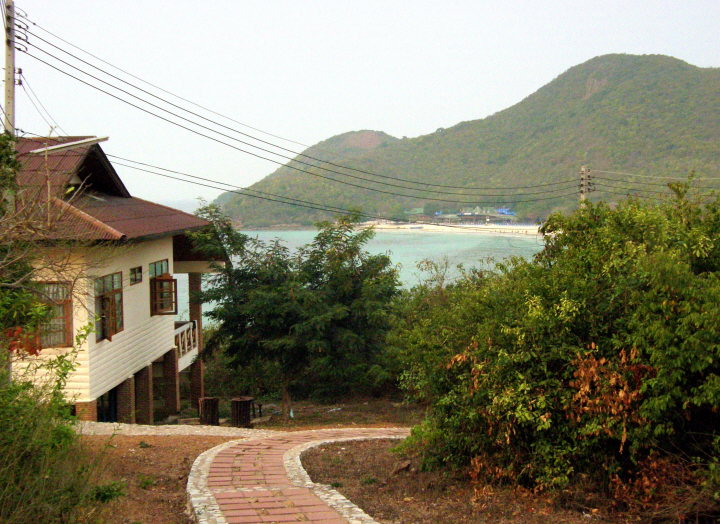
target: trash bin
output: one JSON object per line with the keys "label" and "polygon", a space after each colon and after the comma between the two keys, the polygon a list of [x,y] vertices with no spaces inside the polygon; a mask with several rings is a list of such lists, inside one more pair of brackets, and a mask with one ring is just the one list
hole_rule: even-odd
{"label": "trash bin", "polygon": [[248,428],[252,427],[251,420],[251,410],[254,399],[253,397],[244,396],[231,399],[231,425],[235,427],[241,427]]}

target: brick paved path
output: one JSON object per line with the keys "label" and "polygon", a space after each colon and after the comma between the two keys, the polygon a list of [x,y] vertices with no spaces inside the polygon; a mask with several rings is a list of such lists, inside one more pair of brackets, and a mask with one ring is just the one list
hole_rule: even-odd
{"label": "brick paved path", "polygon": [[[374,522],[335,491],[313,485],[299,463],[299,453],[313,444],[342,440],[407,436],[408,432],[406,428],[373,428],[369,429],[342,429],[290,432],[270,437],[230,443],[222,446],[201,468],[204,478],[198,484],[205,497],[206,505],[191,501],[196,518],[201,522],[233,524],[237,523],[308,522],[319,524],[338,524],[350,522]],[[192,498],[192,490],[189,482],[188,489]],[[198,511],[198,505],[203,505],[202,511]],[[340,509],[331,508],[328,503]]]}

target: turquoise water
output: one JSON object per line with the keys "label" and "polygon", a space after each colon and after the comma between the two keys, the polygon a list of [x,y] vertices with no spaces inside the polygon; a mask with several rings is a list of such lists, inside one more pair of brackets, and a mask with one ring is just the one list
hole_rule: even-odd
{"label": "turquoise water", "polygon": [[[367,251],[374,254],[388,254],[393,262],[399,267],[401,281],[404,286],[411,287],[419,282],[422,276],[416,265],[426,258],[441,264],[446,258],[449,266],[448,277],[453,278],[458,276],[457,264],[461,264],[466,268],[474,267],[486,268],[493,264],[487,258],[498,261],[511,256],[531,257],[543,247],[540,238],[533,235],[514,235],[503,236],[492,234],[407,231],[377,231],[375,236],[366,246]],[[316,231],[252,231],[245,234],[267,241],[277,238],[283,241],[291,250],[313,241]]]}
{"label": "turquoise water", "polygon": [[[447,277],[451,279],[460,275],[457,266],[485,268],[491,267],[493,263],[512,256],[530,257],[542,249],[542,239],[533,235],[509,235],[456,232],[452,233],[411,231],[377,231],[375,236],[366,246],[367,251],[374,254],[388,254],[393,262],[399,269],[400,279],[404,287],[411,287],[420,282],[423,276],[416,266],[421,260],[429,259],[441,264],[447,259],[448,265]],[[316,234],[316,230],[302,230],[300,231],[245,231],[244,233],[264,241],[281,240],[292,250],[311,242]],[[188,298],[187,277],[183,275],[178,275],[179,316],[186,319]]]}

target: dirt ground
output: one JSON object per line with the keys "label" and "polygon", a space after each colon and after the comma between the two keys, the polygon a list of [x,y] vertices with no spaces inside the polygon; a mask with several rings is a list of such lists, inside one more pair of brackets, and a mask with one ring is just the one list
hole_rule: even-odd
{"label": "dirt ground", "polygon": [[280,405],[271,403],[263,406],[263,415],[271,415],[271,419],[254,427],[261,429],[270,429],[287,431],[341,427],[363,427],[412,426],[418,424],[422,420],[424,413],[424,408],[417,405],[391,401],[386,399],[363,399],[354,401],[329,404],[322,404],[305,401],[293,402],[293,419],[286,421],[280,413]]}
{"label": "dirt ground", "polygon": [[234,438],[198,436],[112,436],[82,436],[83,440],[100,457],[103,482],[122,482],[126,494],[102,506],[94,522],[110,524],[172,524],[189,522],[184,514],[186,503],[185,490],[189,471],[193,462],[198,455],[206,450]]}
{"label": "dirt ground", "polygon": [[[82,437],[101,462],[102,482],[121,482],[124,486],[125,495],[101,507],[96,521],[101,524],[170,524],[187,522],[185,515],[187,477],[192,463],[199,454],[221,443],[235,439],[228,437],[185,436],[116,436],[112,437],[104,436],[86,436]],[[269,404],[265,405],[263,415],[272,417],[254,427],[288,431],[340,427],[356,427],[410,426],[420,421],[422,414],[421,408],[383,399],[359,399],[335,404],[320,404],[304,401],[293,404],[294,418],[287,423],[279,413],[279,405]]]}
{"label": "dirt ground", "polygon": [[527,491],[486,487],[476,492],[465,477],[448,475],[443,473],[418,471],[418,461],[404,459],[389,451],[398,440],[375,440],[351,443],[338,443],[312,449],[302,456],[302,462],[313,481],[331,485],[377,520],[385,524],[494,523],[528,524],[555,523],[575,524],[599,521],[598,516],[560,509],[548,501]]}
{"label": "dirt ground", "polygon": [[[465,478],[417,471],[417,463],[407,461],[389,452],[389,448],[397,444],[396,440],[336,444],[312,450],[303,457],[303,462],[314,481],[338,485],[338,490],[383,523],[443,524],[448,523],[577,523],[599,522],[580,513],[556,509],[551,503],[529,493],[516,490],[492,490],[487,488],[476,494]],[[185,514],[187,477],[192,463],[199,454],[233,438],[200,436],[116,436],[82,436],[82,438],[100,459],[103,482],[117,482],[124,486],[124,495],[102,506],[91,522],[99,524],[171,524],[188,522]],[[294,406],[295,418],[287,424],[278,414],[257,428],[295,430],[336,427],[411,426],[422,418],[422,409],[384,400],[361,400],[330,405],[301,402]]]}

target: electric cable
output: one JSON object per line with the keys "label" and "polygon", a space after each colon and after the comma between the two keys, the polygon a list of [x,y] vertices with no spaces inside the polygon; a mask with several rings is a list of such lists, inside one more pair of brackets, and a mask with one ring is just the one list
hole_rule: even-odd
{"label": "electric cable", "polygon": [[[230,187],[236,191],[250,191],[271,196],[277,198],[281,198],[315,206],[333,207],[334,209],[344,213],[352,212],[352,210],[335,206],[331,206],[301,199],[276,194],[260,190],[248,188],[239,188],[231,184],[175,170],[130,159],[111,154],[107,154],[109,158],[117,159],[141,165],[150,168],[161,170],[214,184],[218,184]],[[151,173],[155,173],[146,169],[115,161],[114,164]],[[374,218],[388,220],[397,220],[388,217],[365,214]],[[226,190],[223,188],[213,187],[216,189]],[[436,224],[439,225],[447,225],[445,224]]]}
{"label": "electric cable", "polygon": [[[284,159],[335,174],[360,180],[370,183],[406,189],[412,191],[442,194],[461,195],[471,197],[475,195],[464,192],[451,192],[418,188],[374,180],[347,173],[343,173],[320,165],[316,165],[255,145],[209,127],[157,105],[129,92],[77,67],[33,44],[33,47],[73,69],[125,94],[130,96],[154,108],[194,125],[223,137]],[[518,194],[496,194],[476,195],[484,197],[510,197],[540,194],[556,193],[568,189],[568,184],[575,184],[576,180],[572,179],[557,189],[532,192],[526,192]],[[340,183],[359,186],[348,182],[307,171],[307,173]],[[472,201],[462,201],[447,199],[435,199],[442,201],[460,203],[472,203]],[[430,198],[419,195],[409,195],[396,193],[397,196],[403,196],[413,198]],[[28,55],[38,60],[42,60],[26,51]],[[123,102],[130,103],[121,98],[117,98]],[[97,88],[102,92],[108,94],[104,90]],[[493,190],[501,190],[504,188],[496,188]],[[76,79],[73,75],[67,75]],[[159,115],[149,112],[155,116]],[[280,163],[281,166],[287,163]]]}
{"label": "electric cable", "polygon": [[148,81],[124,69],[119,67],[63,38],[37,23],[28,18],[27,14],[15,12],[29,23],[55,38],[97,60],[117,70],[158,90],[206,111],[226,119],[247,128],[278,139],[305,147],[310,147],[309,145],[268,132],[248,124],[242,122],[183,97]]}
{"label": "electric cable", "polygon": [[[591,172],[592,180],[603,180],[617,182],[621,183],[636,184],[650,185],[664,187],[668,187],[668,184],[675,182],[670,181],[665,183],[649,182],[644,182],[625,180],[620,179],[594,175],[593,176]],[[699,186],[691,185],[691,188],[698,189],[717,189],[716,187],[708,186]],[[685,179],[685,182],[691,182],[696,179],[691,180]]]}
{"label": "electric cable", "polygon": [[[76,76],[34,55],[28,51],[22,51],[27,55],[61,73],[124,103],[171,124],[246,154],[275,163],[282,166],[314,176],[365,190],[414,199],[430,200],[451,203],[470,204],[474,205],[485,204],[505,204],[548,200],[570,196],[576,192],[551,197],[516,200],[511,200],[502,198],[492,201],[471,200],[467,201],[437,198],[420,195],[410,195],[383,190],[336,179],[287,164],[281,162],[238,147],[164,117],[115,95]],[[505,195],[483,195],[483,197],[500,197]],[[555,191],[547,191],[546,193],[557,192]]]}
{"label": "electric cable", "polygon": [[[618,175],[625,176],[630,176],[643,178],[658,179],[672,179],[680,181],[686,181],[689,179],[686,177],[678,177],[658,175],[645,175],[641,174],[617,171],[612,171],[593,169],[590,173],[601,173]],[[694,177],[693,180],[720,180],[720,177]]]}
{"label": "electric cable", "polygon": [[668,191],[658,191],[650,189],[646,189],[630,187],[624,187],[612,184],[596,183],[595,185],[599,187],[618,189],[622,190],[626,190],[636,192],[651,193],[665,195],[671,195],[672,193],[668,187]]}
{"label": "electric cable", "polygon": [[[25,91],[26,86],[27,87],[26,94],[31,95],[32,94],[37,102],[54,125],[58,129],[63,132],[64,135],[69,135],[51,114],[33,89],[24,73],[20,73],[20,78],[23,80],[21,85]],[[27,92],[29,89],[29,94]]]}
{"label": "electric cable", "polygon": [[[516,186],[504,188],[500,187],[455,186],[440,184],[434,184],[374,173],[370,171],[363,170],[339,164],[290,149],[256,137],[220,123],[206,117],[167,100],[155,94],[133,84],[79,57],[43,38],[27,29],[28,33],[77,60],[115,79],[159,100],[169,105],[229,130],[284,151],[316,161],[340,168],[358,172],[372,176],[400,181],[425,186],[458,189],[496,190],[509,189],[526,189],[556,185],[565,181],[523,186]],[[41,47],[34,44],[30,44],[37,49],[81,72],[136,98],[140,98],[100,79],[66,62],[45,50]],[[65,41],[65,42],[95,58],[127,74],[129,73],[107,62],[76,46]],[[255,145],[240,141],[245,144],[282,157],[279,153],[266,150]],[[164,90],[131,74],[130,76],[139,80],[158,89]],[[418,191],[423,189],[415,188],[404,186],[395,186]],[[163,110],[169,112],[165,109],[157,106],[141,98],[146,103]],[[352,176],[346,173],[340,173],[330,170],[329,171],[346,176]],[[381,183],[360,177],[359,178],[370,182]],[[298,161],[296,159],[284,156],[286,158],[292,161]],[[467,194],[465,193],[447,193],[450,194]],[[184,99],[184,101],[197,105]],[[174,114],[180,118],[184,118]]]}
{"label": "electric cable", "polygon": [[[399,219],[352,209],[344,208],[333,206],[328,206],[310,201],[277,195],[247,188],[240,188],[228,189],[204,182],[199,182],[157,172],[118,162],[114,162],[114,164],[175,180],[199,186],[233,193],[250,197],[298,207],[302,207],[312,209],[343,215],[354,214],[373,219],[412,224],[415,222],[405,219]],[[440,226],[459,229],[465,231],[479,231],[484,229],[471,226],[464,226],[456,224],[432,223],[423,223],[423,224]],[[182,174],[196,179],[212,181],[205,178],[187,174],[164,168],[156,167],[159,169],[171,172]],[[281,199],[292,200],[290,202],[271,197],[247,193],[246,191],[250,191],[263,194],[276,196]],[[221,185],[230,186],[230,184],[220,182]]]}
{"label": "electric cable", "polygon": [[20,84],[29,101],[43,121],[47,124],[51,131],[54,127],[52,123],[48,120],[38,106],[25,88],[24,84]]}
{"label": "electric cable", "polygon": [[[409,220],[393,218],[365,212],[359,210],[337,207],[285,196],[248,188],[239,188],[231,184],[193,175],[179,171],[122,157],[108,153],[108,157],[121,159],[125,161],[196,179],[219,184],[227,187],[219,187],[205,183],[201,183],[155,172],[147,169],[115,161],[114,164],[148,173],[213,189],[241,194],[289,205],[294,205],[339,214],[357,214],[370,218],[395,222],[415,223]],[[464,231],[485,230],[485,228],[433,222],[425,224],[459,229]],[[281,200],[243,193],[240,191],[248,191],[279,198],[284,200]],[[45,138],[45,136],[22,129],[18,129],[19,132],[41,138]],[[63,158],[71,152],[63,152]]]}

